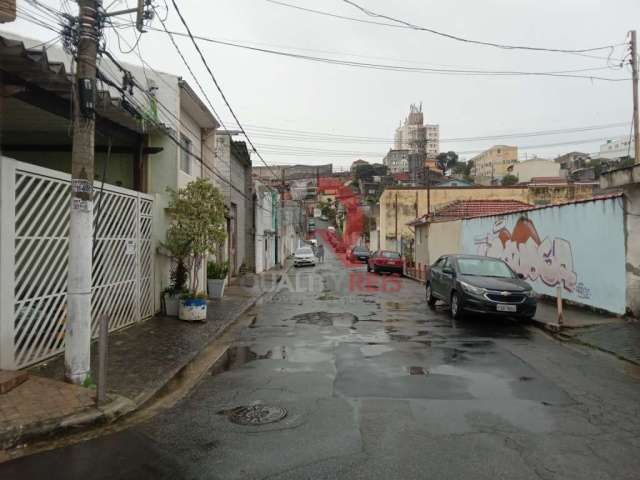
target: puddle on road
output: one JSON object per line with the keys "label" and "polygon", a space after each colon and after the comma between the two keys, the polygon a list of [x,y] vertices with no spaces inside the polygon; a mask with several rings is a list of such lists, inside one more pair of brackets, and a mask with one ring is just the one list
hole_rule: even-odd
{"label": "puddle on road", "polygon": [[360,349],[364,357],[367,358],[375,357],[394,350],[392,347],[387,344],[381,343],[377,343],[369,342],[365,345],[360,346]]}
{"label": "puddle on road", "polygon": [[234,370],[240,368],[249,363],[261,360],[285,360],[294,363],[316,363],[331,360],[331,354],[307,348],[301,347],[293,347],[279,346],[268,348],[261,354],[257,352],[258,347],[254,346],[233,346],[228,349],[223,360],[220,365],[211,370],[211,375],[216,375],[226,371]]}
{"label": "puddle on road", "polygon": [[347,327],[353,327],[359,320],[357,316],[349,313],[339,313],[317,312],[312,312],[314,313],[300,314],[295,316],[290,319],[298,324],[305,324],[321,326]]}

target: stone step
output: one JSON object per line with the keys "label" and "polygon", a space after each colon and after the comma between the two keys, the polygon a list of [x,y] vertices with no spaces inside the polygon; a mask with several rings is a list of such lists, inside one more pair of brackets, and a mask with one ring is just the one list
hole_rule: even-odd
{"label": "stone step", "polygon": [[24,382],[28,379],[28,373],[21,371],[14,371],[0,370],[0,394],[5,394],[9,392]]}

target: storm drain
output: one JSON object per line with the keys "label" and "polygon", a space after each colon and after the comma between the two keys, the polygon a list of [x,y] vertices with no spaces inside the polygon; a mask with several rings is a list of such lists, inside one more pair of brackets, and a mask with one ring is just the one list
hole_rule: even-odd
{"label": "storm drain", "polygon": [[426,375],[427,373],[423,367],[419,366],[410,366],[409,369],[409,374],[412,375]]}
{"label": "storm drain", "polygon": [[239,425],[254,426],[259,426],[277,422],[283,419],[287,414],[287,410],[281,407],[264,405],[252,405],[248,406],[240,406],[227,410],[223,410],[217,413],[227,416],[231,422]]}

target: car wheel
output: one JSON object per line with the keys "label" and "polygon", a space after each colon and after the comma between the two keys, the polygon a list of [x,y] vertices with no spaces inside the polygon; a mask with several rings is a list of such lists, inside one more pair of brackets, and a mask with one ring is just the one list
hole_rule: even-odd
{"label": "car wheel", "polygon": [[380,272],[376,266],[373,267],[373,272],[374,274],[378,274],[379,276]]}
{"label": "car wheel", "polygon": [[435,309],[436,300],[434,296],[432,291],[431,284],[427,282],[426,289],[426,301],[428,305],[431,309]]}
{"label": "car wheel", "polygon": [[367,268],[367,272],[371,272],[371,269],[369,263],[367,263],[366,268]]}
{"label": "car wheel", "polygon": [[450,307],[451,314],[452,318],[457,320],[462,317],[462,309],[460,303],[460,295],[454,291],[451,296]]}

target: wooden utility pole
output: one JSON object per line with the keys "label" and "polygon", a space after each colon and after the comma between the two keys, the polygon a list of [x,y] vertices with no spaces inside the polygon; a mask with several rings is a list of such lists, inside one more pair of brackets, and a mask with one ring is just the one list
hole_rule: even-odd
{"label": "wooden utility pole", "polygon": [[72,181],[70,216],[68,279],[68,316],[65,342],[65,375],[67,380],[73,383],[82,384],[90,374],[91,312],[92,259],[93,241],[93,198],[95,127],[96,67],[98,41],[100,33],[97,28],[98,0],[78,0],[79,8],[79,42],[77,47],[76,70],[76,78],[73,98],[74,116],[73,120]]}
{"label": "wooden utility pole", "polygon": [[638,84],[638,61],[637,38],[636,30],[630,31],[631,37],[631,56],[632,78],[633,104],[633,115],[634,137],[634,157],[636,165],[640,163],[640,136],[639,113]]}

